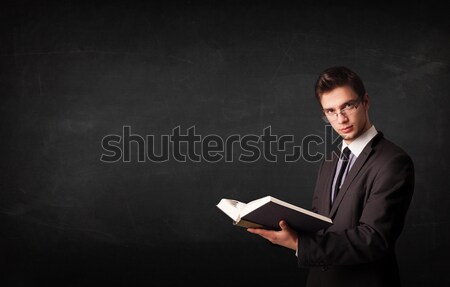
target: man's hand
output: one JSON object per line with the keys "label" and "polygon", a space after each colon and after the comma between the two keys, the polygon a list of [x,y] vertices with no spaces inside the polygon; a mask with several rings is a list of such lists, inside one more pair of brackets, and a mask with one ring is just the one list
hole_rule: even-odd
{"label": "man's hand", "polygon": [[249,228],[246,230],[252,233],[257,234],[274,244],[280,245],[290,249],[297,250],[298,239],[298,235],[294,230],[290,228],[284,220],[281,220],[279,223],[281,230],[279,231],[268,230],[260,228]]}

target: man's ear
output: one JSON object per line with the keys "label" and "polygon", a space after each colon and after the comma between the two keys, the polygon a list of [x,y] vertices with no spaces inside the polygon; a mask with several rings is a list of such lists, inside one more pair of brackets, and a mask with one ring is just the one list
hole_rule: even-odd
{"label": "man's ear", "polygon": [[366,92],[363,97],[363,101],[362,99],[363,104],[366,108],[367,110],[369,107],[369,102],[370,104],[369,97],[369,96],[367,92]]}

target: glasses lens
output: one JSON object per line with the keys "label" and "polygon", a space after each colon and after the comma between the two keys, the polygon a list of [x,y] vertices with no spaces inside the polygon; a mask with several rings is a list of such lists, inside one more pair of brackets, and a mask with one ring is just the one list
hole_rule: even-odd
{"label": "glasses lens", "polygon": [[346,107],[341,110],[337,113],[329,113],[322,115],[322,119],[327,123],[333,122],[337,120],[339,116],[338,117],[339,113],[343,116],[346,117],[350,116],[358,107],[360,100],[358,99],[357,101],[352,104],[350,104]]}
{"label": "glasses lens", "polygon": [[341,111],[342,115],[346,116],[350,116],[357,108],[358,107],[358,103],[354,103],[343,110]]}

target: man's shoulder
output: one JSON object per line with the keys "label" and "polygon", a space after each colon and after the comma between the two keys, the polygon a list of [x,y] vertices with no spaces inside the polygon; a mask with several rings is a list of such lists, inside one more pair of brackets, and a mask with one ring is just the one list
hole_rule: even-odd
{"label": "man's shoulder", "polygon": [[404,158],[409,160],[412,161],[410,156],[401,146],[389,139],[385,137],[383,133],[379,132],[379,136],[375,137],[373,142],[372,147],[377,154],[384,159],[397,158]]}

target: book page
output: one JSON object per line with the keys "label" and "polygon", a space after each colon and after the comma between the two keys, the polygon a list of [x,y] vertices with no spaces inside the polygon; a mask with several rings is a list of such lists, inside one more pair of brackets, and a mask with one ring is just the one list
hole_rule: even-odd
{"label": "book page", "polygon": [[235,222],[239,220],[241,211],[246,205],[247,204],[231,199],[221,199],[221,200],[217,205],[217,207],[223,211],[226,214]]}

